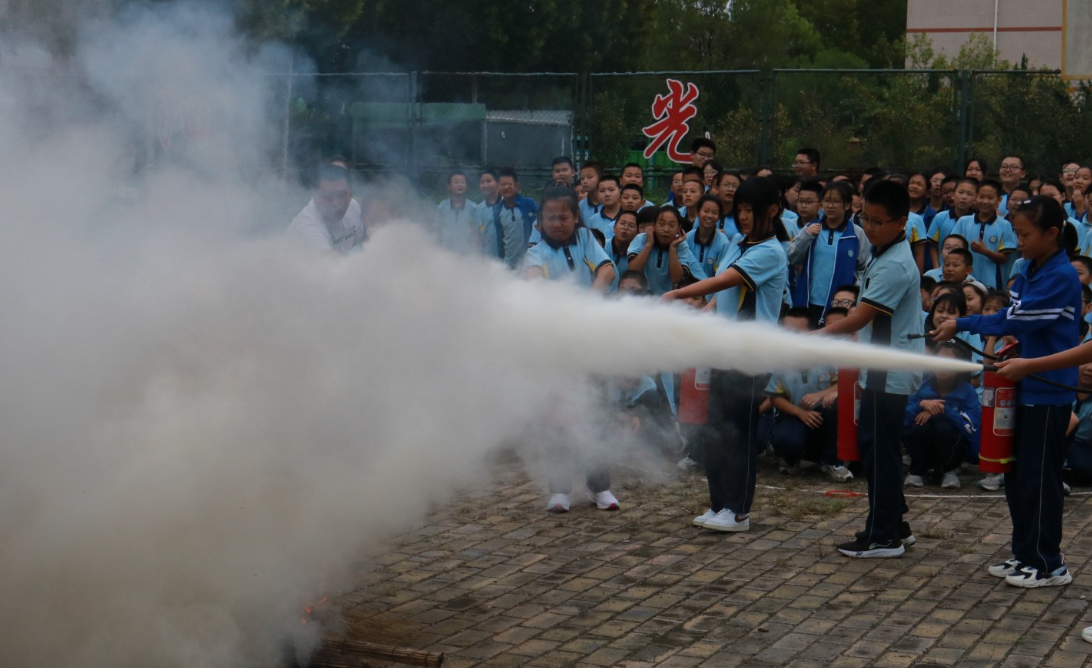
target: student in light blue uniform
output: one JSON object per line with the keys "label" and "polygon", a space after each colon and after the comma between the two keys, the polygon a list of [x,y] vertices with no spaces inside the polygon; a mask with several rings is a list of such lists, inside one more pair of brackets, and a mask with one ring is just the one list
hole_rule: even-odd
{"label": "student in light blue uniform", "polygon": [[734,210],[734,197],[742,181],[741,175],[735,171],[723,171],[716,177],[717,195],[722,202],[724,213],[722,218],[717,227],[731,241],[739,232],[735,219]]}
{"label": "student in light blue uniform", "polygon": [[[518,251],[518,258],[521,260],[534,234],[538,211],[538,205],[533,199],[520,195],[520,187],[517,173],[511,168],[504,168],[498,171],[498,185],[500,198],[493,207],[494,227],[503,234],[505,230],[517,229],[516,239],[522,244]],[[507,237],[505,242],[507,248]]]}
{"label": "student in light blue uniform", "polygon": [[[716,276],[664,295],[665,301],[715,294],[715,313],[732,320],[755,320],[777,323],[787,282],[787,259],[775,225],[780,208],[780,195],[777,185],[769,178],[755,177],[744,182],[735,195],[736,217],[741,230],[718,269]],[[750,528],[750,513],[754,495],[757,460],[756,432],[759,418],[758,409],[771,374],[748,375],[733,371],[714,370],[711,382],[708,423],[721,427],[720,438],[711,443],[706,457],[706,468],[710,497],[710,510],[694,519],[694,524],[705,529],[720,531],[744,531]]]}
{"label": "student in light blue uniform", "polygon": [[481,240],[483,256],[497,259],[503,262],[511,269],[515,270],[526,248],[522,226],[518,225],[513,217],[506,217],[507,228],[494,217],[494,208],[500,201],[498,175],[495,170],[487,169],[480,174],[479,186],[483,199],[478,208],[477,215],[478,233]]}
{"label": "student in light blue uniform", "polygon": [[951,233],[962,236],[970,241],[975,260],[973,274],[975,278],[991,289],[1003,290],[1006,286],[1008,255],[1017,251],[1016,237],[1011,224],[998,216],[996,208],[1000,192],[1000,185],[995,181],[987,180],[980,185],[977,202],[979,211],[973,216],[966,216],[958,220]]}
{"label": "student in light blue uniform", "polygon": [[[814,324],[820,324],[836,289],[843,285],[856,283],[868,261],[870,248],[863,230],[851,221],[850,214],[853,192],[848,183],[842,181],[829,183],[820,193],[824,213],[821,222],[813,222],[799,232],[789,245],[787,256],[791,265],[802,264],[802,270],[796,279],[793,297],[793,307],[808,308]],[[811,194],[811,190],[802,190],[801,194]]]}
{"label": "student in light blue uniform", "polygon": [[[615,223],[613,236],[607,241],[604,249],[616,267],[616,272],[619,279],[628,269],[629,246],[637,234],[637,214],[630,211],[621,211]],[[613,290],[617,288],[618,279],[616,279]]]}
{"label": "student in light blue uniform", "polygon": [[622,210],[620,198],[621,194],[618,178],[612,175],[605,175],[600,178],[598,186],[598,196],[600,205],[597,212],[583,222],[587,227],[599,230],[608,241],[613,235],[614,224]]}
{"label": "student in light blue uniform", "polygon": [[466,174],[460,170],[449,172],[447,186],[450,196],[438,204],[435,221],[435,229],[440,246],[457,254],[468,255],[476,251],[480,244],[478,233],[478,205],[466,197],[467,189],[467,181]]}
{"label": "student in light blue uniform", "polygon": [[695,257],[702,267],[706,277],[715,275],[717,268],[728,251],[731,243],[727,237],[717,229],[717,225],[723,219],[721,201],[716,197],[709,195],[704,195],[695,206],[698,210],[697,226],[687,234],[687,243],[689,247],[691,256]]}
{"label": "student in light blue uniform", "polygon": [[[562,186],[550,186],[543,195],[540,221],[543,237],[543,241],[527,251],[524,263],[525,277],[529,280],[546,280],[567,281],[605,293],[610,289],[616,278],[614,265],[587,228],[579,225],[580,214],[578,197],[572,189]],[[560,513],[569,511],[573,466],[581,453],[568,452],[569,443],[562,442],[552,451],[553,459],[550,487],[551,497],[546,508],[549,512]],[[601,510],[617,510],[619,505],[617,500],[610,491],[610,475],[606,464],[600,461],[588,461],[586,481],[591,498]],[[560,438],[567,440],[563,433]]]}
{"label": "student in light blue uniform", "polygon": [[1004,217],[1008,216],[1010,209],[1015,210],[1017,206],[1009,207],[1009,194],[1023,181],[1027,174],[1022,157],[1011,155],[1002,159],[999,170],[999,178],[1002,189],[998,210],[999,214]]}
{"label": "student in light blue uniform", "polygon": [[[922,332],[922,305],[919,275],[906,234],[906,225],[909,212],[909,196],[905,187],[895,181],[879,181],[865,189],[859,221],[873,247],[872,256],[864,274],[859,302],[848,318],[826,326],[822,331],[833,336],[857,332],[861,343],[885,346],[898,350],[920,353],[924,351],[924,339],[909,337]],[[868,477],[869,511],[864,528],[853,541],[838,546],[839,553],[854,558],[888,558],[901,556],[906,551],[903,542],[913,535],[903,517],[908,511],[902,489],[901,452],[905,411],[909,397],[921,386],[921,372],[862,369],[859,377],[862,385],[858,437],[863,469]]]}
{"label": "student in light blue uniform", "polygon": [[700,278],[706,278],[701,265],[691,253],[682,228],[683,218],[674,207],[666,206],[659,209],[654,230],[653,237],[650,241],[646,234],[639,234],[631,243],[629,249],[629,269],[643,271],[648,279],[650,290],[654,295],[661,295],[669,291],[687,274]]}
{"label": "student in light blue uniform", "polygon": [[938,256],[938,250],[945,239],[950,235],[957,221],[962,217],[973,214],[979,185],[975,179],[967,178],[962,178],[957,180],[952,194],[953,206],[950,210],[940,212],[934,217],[932,225],[929,230],[929,234],[932,245],[931,252],[933,256],[934,266],[942,267],[943,259]]}
{"label": "student in light blue uniform", "polygon": [[598,183],[604,172],[603,165],[595,161],[588,161],[583,164],[580,170],[580,180],[586,194],[585,198],[579,202],[581,216],[581,220],[585,222],[597,213],[601,207],[598,197]]}

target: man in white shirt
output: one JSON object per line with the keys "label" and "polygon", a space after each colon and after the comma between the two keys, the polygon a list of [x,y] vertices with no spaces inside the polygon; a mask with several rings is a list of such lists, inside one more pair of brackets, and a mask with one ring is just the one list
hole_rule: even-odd
{"label": "man in white shirt", "polygon": [[328,164],[320,168],[312,194],[312,199],[293,220],[288,229],[289,234],[315,248],[346,254],[366,240],[366,236],[360,204],[352,196],[349,171],[340,165]]}

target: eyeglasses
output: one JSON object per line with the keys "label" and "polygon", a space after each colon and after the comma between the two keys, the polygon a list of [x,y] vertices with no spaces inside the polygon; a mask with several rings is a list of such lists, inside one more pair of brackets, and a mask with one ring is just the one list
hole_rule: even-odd
{"label": "eyeglasses", "polygon": [[696,154],[701,157],[707,158],[711,158],[715,157],[715,153],[708,151],[703,151],[699,150]]}
{"label": "eyeglasses", "polygon": [[1062,174],[1071,175],[1072,175],[1076,174],[1079,170],[1075,168],[1068,168],[1062,170]]}
{"label": "eyeglasses", "polygon": [[843,206],[846,204],[841,200],[828,199],[823,199],[822,204],[825,206],[839,206],[839,205]]}
{"label": "eyeglasses", "polygon": [[895,222],[902,219],[901,218],[897,218],[885,220],[873,220],[866,216],[861,214],[858,219],[859,224],[863,227],[870,226],[880,226],[887,223]]}
{"label": "eyeglasses", "polygon": [[740,184],[730,183],[726,185],[720,185],[718,190],[729,191],[733,191],[738,190]]}
{"label": "eyeglasses", "polygon": [[841,300],[831,300],[831,307],[836,308],[851,308],[855,303],[853,299],[845,299]]}
{"label": "eyeglasses", "polygon": [[1000,167],[1001,170],[1006,171],[1011,171],[1023,169],[1022,165],[1016,164],[1002,164]]}
{"label": "eyeglasses", "polygon": [[810,164],[814,164],[813,162],[809,161],[796,160],[791,164],[794,166],[801,166]]}

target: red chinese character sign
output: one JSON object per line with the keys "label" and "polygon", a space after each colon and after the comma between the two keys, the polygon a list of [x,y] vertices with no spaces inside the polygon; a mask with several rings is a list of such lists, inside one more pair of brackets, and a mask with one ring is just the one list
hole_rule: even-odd
{"label": "red chinese character sign", "polygon": [[654,153],[666,144],[668,157],[673,161],[679,163],[690,163],[689,153],[681,151],[679,146],[689,131],[688,121],[698,113],[694,103],[699,96],[699,88],[693,83],[686,83],[673,79],[667,79],[668,95],[656,95],[651,105],[652,115],[658,121],[642,129],[643,134],[651,140],[643,154],[646,159],[650,159]]}

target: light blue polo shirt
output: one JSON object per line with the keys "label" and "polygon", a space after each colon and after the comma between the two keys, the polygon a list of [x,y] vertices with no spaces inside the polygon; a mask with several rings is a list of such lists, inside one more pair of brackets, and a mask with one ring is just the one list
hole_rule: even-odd
{"label": "light blue polo shirt", "polygon": [[539,267],[547,280],[568,280],[585,287],[591,287],[597,273],[602,267],[613,264],[607,254],[587,228],[580,227],[575,230],[573,235],[567,242],[559,243],[547,238],[527,251],[524,261],[524,268]]}
{"label": "light blue polo shirt", "polygon": [[[896,350],[924,354],[924,338],[910,339],[909,334],[923,334],[920,279],[911,247],[904,234],[885,249],[873,249],[871,259],[865,271],[858,304],[867,304],[879,312],[869,325],[860,330],[857,338],[861,343],[885,346]],[[865,389],[908,396],[917,391],[922,381],[922,371],[890,371],[879,369],[861,369],[860,382]]]}
{"label": "light blue polo shirt", "polygon": [[463,255],[467,255],[476,250],[471,238],[478,235],[478,223],[479,205],[468,199],[464,200],[463,206],[459,208],[454,207],[450,198],[444,200],[438,205],[436,215],[436,229],[440,245],[447,250]]}
{"label": "light blue polo shirt", "polygon": [[598,214],[599,210],[602,208],[601,205],[593,205],[589,203],[587,197],[579,202],[579,207],[582,221],[586,224],[593,216]]}
{"label": "light blue polo shirt", "polygon": [[[951,232],[963,236],[971,243],[975,240],[981,240],[990,250],[1004,252],[1014,252],[1017,248],[1017,243],[1012,225],[1008,221],[996,216],[991,221],[984,223],[978,220],[976,215],[970,215],[959,218]],[[1008,262],[996,263],[985,255],[972,251],[974,258],[972,272],[975,278],[988,287],[996,290],[1005,288],[1005,278]]]}
{"label": "light blue polo shirt", "polygon": [[[674,289],[669,273],[670,249],[656,246],[651,251],[644,268],[644,273],[648,281],[650,292],[655,295],[661,295]],[[702,266],[690,252],[689,243],[683,242],[677,246],[678,259],[682,267],[696,278],[701,279],[707,278]],[[630,260],[642,251],[647,242],[647,235],[643,233],[637,235],[630,245],[629,252]]]}
{"label": "light blue polo shirt", "polygon": [[593,215],[588,219],[584,220],[584,225],[590,228],[596,229],[603,233],[606,240],[610,240],[614,235],[614,224],[621,213],[621,208],[612,219],[604,215],[602,207],[598,212]]}
{"label": "light blue polo shirt", "polygon": [[734,320],[755,320],[773,323],[778,321],[788,281],[788,263],[784,248],[774,235],[761,241],[750,243],[742,233],[733,239],[728,252],[717,270],[717,276],[730,269],[735,269],[743,278],[742,284],[716,293],[716,312],[722,316]]}
{"label": "light blue polo shirt", "polygon": [[714,276],[721,261],[727,253],[731,244],[727,236],[714,228],[712,238],[708,244],[701,244],[698,239],[698,229],[697,227],[687,234],[687,241],[691,255],[695,257],[701,265],[706,277]]}
{"label": "light blue polo shirt", "polygon": [[734,215],[727,215],[718,222],[718,229],[726,236],[729,241],[733,239],[739,234],[740,234]]}
{"label": "light blue polo shirt", "polygon": [[928,241],[928,234],[924,218],[919,214],[910,211],[908,218],[906,229],[907,238],[912,246]]}
{"label": "light blue polo shirt", "polygon": [[937,213],[933,220],[929,233],[929,237],[933,243],[939,247],[943,244],[943,240],[951,234],[956,221],[954,214],[950,209]]}
{"label": "light blue polo shirt", "polygon": [[827,389],[837,381],[836,370],[828,366],[818,366],[805,370],[797,370],[773,373],[764,393],[768,396],[774,397],[781,396],[797,406],[805,395],[822,391]]}

